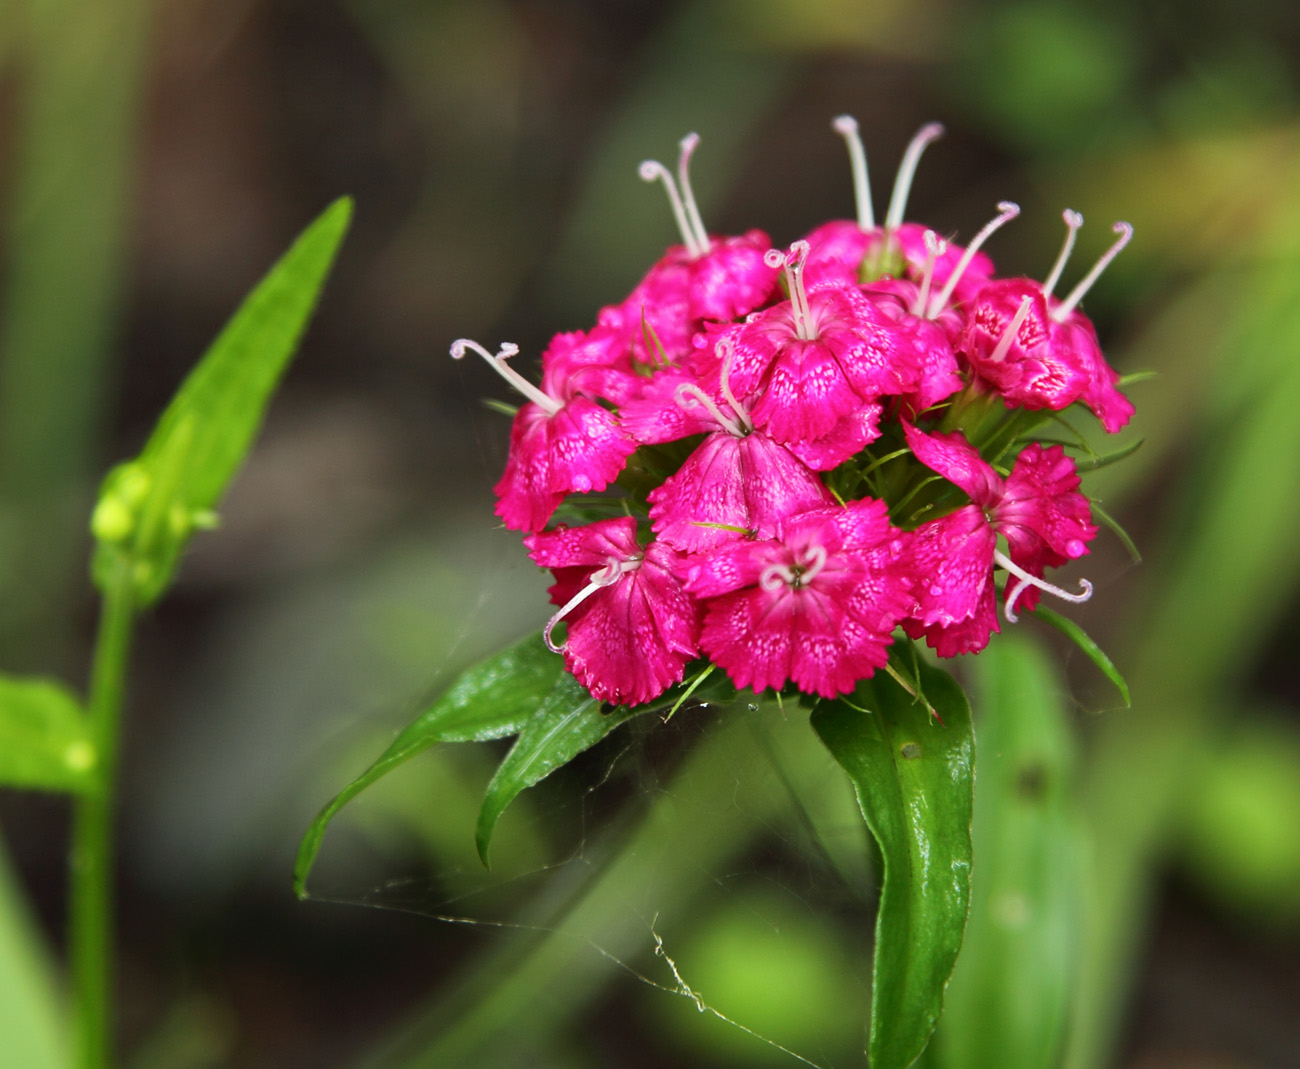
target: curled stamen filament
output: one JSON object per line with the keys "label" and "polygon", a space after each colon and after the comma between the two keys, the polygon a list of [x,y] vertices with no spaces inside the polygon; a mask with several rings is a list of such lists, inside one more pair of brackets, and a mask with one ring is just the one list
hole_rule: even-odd
{"label": "curled stamen filament", "polygon": [[800,581],[805,584],[812,581],[826,565],[828,557],[825,547],[819,544],[813,544],[808,547],[803,556],[801,562],[803,570]]}
{"label": "curled stamen filament", "polygon": [[1027,295],[1022,300],[1015,315],[1002,335],[996,347],[988,358],[990,362],[1000,362],[1004,360],[1012,345],[1021,326],[1028,316],[1033,300],[1032,296]]}
{"label": "curled stamen filament", "polygon": [[689,256],[694,259],[702,255],[707,249],[701,248],[694,234],[675,181],[672,175],[663,164],[655,160],[646,160],[639,165],[639,175],[645,182],[662,181],[669,199],[673,214]]}
{"label": "curled stamen filament", "polygon": [[798,560],[795,568],[777,561],[768,565],[760,572],[759,583],[760,588],[769,593],[779,592],[783,587],[808,585],[827,564],[828,555],[825,548],[817,543],[809,546]]}
{"label": "curled stamen filament", "polygon": [[919,317],[924,316],[928,304],[934,268],[937,258],[946,251],[947,243],[931,230],[925,230],[923,238],[927,252],[926,264],[921,284],[915,301],[911,310],[913,315]]}
{"label": "curled stamen filament", "polygon": [[480,355],[514,388],[553,417],[563,405],[526,380],[516,371],[505,363],[508,358],[518,353],[518,346],[512,343],[503,343],[497,354],[493,355],[475,341],[468,339],[459,339],[450,346],[450,354],[454,359],[461,360],[467,352],[472,350]]}
{"label": "curled stamen filament", "polygon": [[[742,438],[748,433],[748,428],[740,422],[724,415],[716,403],[704,391],[701,387],[693,383],[683,383],[674,390],[674,402],[686,412],[698,405],[703,407],[722,428],[735,437]],[[746,415],[745,423],[749,423]]]}
{"label": "curled stamen filament", "polygon": [[850,157],[854,187],[858,227],[864,231],[875,229],[874,214],[870,190],[866,157],[856,119],[846,114],[837,117],[832,123],[832,128],[845,139]]}
{"label": "curled stamen filament", "polygon": [[734,340],[727,335],[718,341],[715,351],[721,358],[720,384],[722,393],[747,433],[753,431],[753,424],[748,412],[735,396],[730,385],[730,373],[735,353]]}
{"label": "curled stamen filament", "polygon": [[884,224],[885,231],[891,231],[897,228],[903,221],[907,201],[919,161],[926,147],[945,132],[943,125],[937,122],[924,125],[913,138],[906,149],[897,174]]}
{"label": "curled stamen filament", "polygon": [[803,283],[803,268],[810,251],[810,244],[803,239],[791,244],[787,254],[777,249],[769,249],[764,256],[765,265],[773,268],[784,267],[789,290],[796,335],[800,340],[815,340],[817,336],[809,308],[806,290]]}
{"label": "curled stamen filament", "polygon": [[678,184],[680,188],[686,216],[695,238],[700,256],[709,251],[711,243],[701,218],[693,192],[689,177],[689,164],[691,156],[700,139],[698,133],[691,132],[681,140],[678,167]]}
{"label": "curled stamen filament", "polygon": [[999,214],[982,228],[971,242],[949,277],[942,291],[932,300],[927,317],[932,319],[944,308],[963,275],[979,249],[995,231],[1020,214],[1020,207],[1013,202],[998,202]]}
{"label": "curled stamen filament", "polygon": [[1048,314],[1057,322],[1063,322],[1082,299],[1110,263],[1129,242],[1133,234],[1133,227],[1128,222],[1116,222],[1113,227],[1114,231],[1120,235],[1119,239],[1104,253],[1091,270],[1059,305]]}
{"label": "curled stamen filament", "polygon": [[1015,611],[1015,604],[1027,587],[1032,586],[1071,603],[1081,603],[1089,600],[1093,592],[1092,584],[1086,579],[1079,579],[1080,592],[1072,593],[1034,576],[1017,565],[998,549],[994,551],[994,561],[1016,577],[1017,581],[1005,602],[1004,615],[1008,623],[1016,623],[1019,618]]}
{"label": "curled stamen filament", "polygon": [[1078,229],[1083,225],[1084,220],[1082,214],[1067,208],[1062,214],[1067,227],[1067,234],[1064,244],[1052,269],[1043,285],[1044,296],[1050,296],[1057,283],[1074,247]]}
{"label": "curled stamen filament", "polygon": [[564,645],[556,645],[552,638],[553,630],[565,617],[596,592],[615,583],[626,574],[639,568],[643,558],[638,557],[631,560],[610,559],[604,566],[593,574],[587,585],[562,606],[549,620],[544,629],[543,635],[545,643],[553,653],[563,653]]}

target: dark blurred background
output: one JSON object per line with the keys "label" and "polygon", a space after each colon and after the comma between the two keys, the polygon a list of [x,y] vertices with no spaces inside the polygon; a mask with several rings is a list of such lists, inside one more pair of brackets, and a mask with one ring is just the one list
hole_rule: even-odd
{"label": "dark blurred background", "polygon": [[[1122,710],[1090,667],[1061,646],[1082,741],[1080,785],[1111,943],[1079,968],[1084,994],[1073,1066],[1300,1066],[1300,779],[1296,625],[1300,315],[1300,9],[1291,3],[945,0],[701,0],[680,3],[470,0],[10,0],[0,5],[0,665],[83,681],[96,605],[86,575],[86,518],[101,473],[138,449],[168,398],[240,299],[299,230],[338,194],[356,198],[356,220],[304,345],[214,532],[197,538],[172,596],[141,622],[126,730],[120,824],[120,1043],[124,1066],[547,1065],[696,1066],[798,1063],[631,974],[673,987],[651,934],[660,932],[687,981],[740,1021],[822,1065],[854,1065],[862,1038],[871,901],[867,848],[845,830],[839,855],[825,841],[853,823],[846,794],[809,801],[822,767],[810,751],[793,772],[741,747],[700,773],[703,804],[736,816],[726,847],[677,842],[689,859],[655,891],[626,862],[642,816],[688,794],[708,717],[618,737],[519,803],[503,824],[490,879],[473,858],[472,818],[491,755],[456,750],[417,761],[338,822],[304,904],[289,891],[293,848],[311,816],[459,668],[546,620],[545,581],[491,514],[509,423],[480,402],[505,393],[484,367],[447,358],[453,338],[518,342],[526,362],[555,331],[589,327],[599,306],[620,300],[675,235],[662,192],[637,180],[639,160],[674,159],[678,137],[700,131],[693,178],[711,232],[764,228],[778,245],[853,209],[847,155],[829,120],[847,111],[861,122],[879,207],[910,134],[933,118],[949,127],[921,164],[908,216],[967,239],[1008,198],[1025,211],[990,247],[1001,272],[1042,277],[1057,252],[1067,205],[1088,218],[1066,285],[1106,246],[1114,218],[1132,221],[1137,237],[1085,302],[1115,366],[1160,374],[1131,388],[1143,449],[1090,484],[1141,545],[1143,565],[1104,535],[1089,565],[1099,594],[1078,616],[1134,682],[1134,709]],[[62,798],[4,792],[0,809],[10,868],[2,900],[26,891],[0,954],[36,954],[22,931],[61,943],[68,806]],[[622,921],[594,920],[549,960],[538,933],[567,932],[575,895],[602,874]],[[516,1015],[532,1028],[508,1053],[443,1055],[425,1033],[505,1029]],[[767,795],[800,797],[791,816]]]}

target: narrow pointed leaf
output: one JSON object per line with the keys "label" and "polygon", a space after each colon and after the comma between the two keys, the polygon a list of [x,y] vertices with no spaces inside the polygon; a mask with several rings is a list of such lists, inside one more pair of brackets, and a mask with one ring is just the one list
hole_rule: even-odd
{"label": "narrow pointed leaf", "polygon": [[329,802],[312,821],[300,845],[294,872],[295,894],[304,897],[306,880],[318,853],[327,825],[344,805],[386,774],[435,743],[481,741],[518,734],[550,697],[563,670],[562,659],[547,649],[538,634],[465,671],[445,694],[404,729],[376,761]]}
{"label": "narrow pointed leaf", "polygon": [[91,739],[87,721],[77,699],[62,685],[47,680],[0,677],[0,786],[5,786],[65,792],[79,792],[92,789],[97,780],[96,749]]}
{"label": "narrow pointed leaf", "polygon": [[106,478],[91,525],[98,542],[94,571],[101,589],[122,554],[130,559],[138,604],[145,605],[157,599],[171,580],[181,552],[193,531],[215,522],[212,512],[252,445],[270,399],[299,343],[351,218],[351,201],[345,198],[335,202],[300,237],[245,300],[183,384],[158,423],[139,458],[116,467]]}
{"label": "narrow pointed leaf", "polygon": [[960,948],[969,905],[971,866],[971,825],[974,746],[969,707],[959,685],[946,673],[921,663],[919,675],[937,718],[893,680],[882,674],[861,684],[851,698],[820,702],[811,717],[812,726],[852,781],[865,822],[879,845],[884,867],[874,950],[871,1019],[868,1052],[872,1069],[905,1069],[921,1055],[941,1014],[944,990]]}
{"label": "narrow pointed leaf", "polygon": [[1071,781],[1074,748],[1061,685],[1045,656],[1030,641],[1006,634],[974,660],[981,757],[972,833],[975,852],[970,920],[947,994],[945,1012],[928,1058],[937,1069],[995,1065],[1002,1069],[1038,1069],[1059,1064],[1077,957],[1075,935],[1080,927],[1080,816]]}
{"label": "narrow pointed leaf", "polygon": [[1076,645],[1115,686],[1123,699],[1125,706],[1131,706],[1130,693],[1126,681],[1106,653],[1078,624],[1048,608],[1040,603],[1033,611],[1033,615],[1069,637]]}
{"label": "narrow pointed leaf", "polygon": [[563,671],[557,679],[551,693],[524,726],[516,742],[499,766],[488,786],[480,812],[476,834],[476,843],[480,857],[486,866],[491,838],[498,819],[514,798],[598,742],[617,726],[634,716],[649,710],[652,706],[619,707],[609,712],[602,712],[602,703],[593,698],[571,674]]}

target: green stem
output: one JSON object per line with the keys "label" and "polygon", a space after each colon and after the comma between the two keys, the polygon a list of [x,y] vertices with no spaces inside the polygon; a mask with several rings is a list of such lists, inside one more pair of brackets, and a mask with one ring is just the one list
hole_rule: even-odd
{"label": "green stem", "polygon": [[132,631],[134,608],[127,561],[121,561],[105,594],[93,660],[88,705],[91,732],[98,758],[99,777],[95,789],[75,799],[70,864],[69,936],[75,1016],[75,1065],[80,1069],[99,1069],[110,1064],[111,1022],[109,971],[112,954],[112,910],[113,808],[115,799],[120,717]]}

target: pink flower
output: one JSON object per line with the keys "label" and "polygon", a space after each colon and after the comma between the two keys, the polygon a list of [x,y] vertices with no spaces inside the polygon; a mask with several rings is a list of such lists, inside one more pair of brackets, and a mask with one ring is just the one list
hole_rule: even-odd
{"label": "pink flower", "polygon": [[[679,373],[660,374],[643,399],[624,408],[624,426],[644,444],[659,444],[702,432],[707,435],[676,472],[649,493],[650,515],[658,538],[681,550],[697,553],[753,533],[767,537],[787,515],[834,501],[807,463],[797,458],[793,451],[754,429],[748,411],[730,389],[731,341],[725,336],[717,347],[725,352],[718,374],[717,391],[711,395],[689,377]],[[838,463],[879,433],[870,418],[866,427],[845,427],[839,438],[819,443],[816,458]]]}
{"label": "pink flower", "polygon": [[[763,260],[771,241],[760,229],[735,237],[711,237],[703,227],[689,181],[689,160],[700,138],[690,133],[681,143],[677,181],[661,163],[651,160],[642,163],[640,173],[645,181],[662,181],[684,242],[670,249],[621,304],[601,311],[600,322],[623,329],[629,337],[634,358],[643,364],[659,364],[664,357],[675,362],[690,353],[692,336],[708,321],[729,322],[740,318],[766,303],[776,291],[778,272]],[[656,352],[655,341],[663,350],[663,357]]]}
{"label": "pink flower", "polygon": [[757,541],[736,542],[694,560],[688,570],[687,590],[707,600],[700,646],[714,663],[724,668],[737,687],[780,689],[791,679],[802,691],[830,698],[846,692],[885,664],[893,629],[910,609],[909,580],[903,572],[905,551],[903,535],[889,524],[886,509],[881,501],[866,499],[843,506],[816,509],[785,519],[776,537]]}
{"label": "pink flower", "polygon": [[830,435],[842,420],[885,395],[906,393],[918,389],[925,360],[914,334],[899,328],[892,318],[863,296],[856,287],[829,286],[809,292],[801,284],[798,273],[808,246],[796,241],[790,255],[788,269],[792,299],[757,314],[734,330],[735,357],[732,369],[732,385],[739,397],[757,396],[752,409],[753,424],[783,443],[813,441]]}
{"label": "pink flower", "polygon": [[[1082,594],[1070,594],[1042,580],[1043,571],[1084,555],[1098,529],[1091,524],[1088,500],[1077,490],[1080,482],[1074,463],[1059,446],[1030,445],[1023,450],[1005,482],[959,432],[927,434],[904,422],[906,442],[920,461],[966,492],[972,503],[916,529],[912,545],[916,606],[904,628],[915,639],[923,635],[942,657],[980,650],[998,629],[994,607],[993,567],[998,563],[1016,578],[1007,585],[1005,613],[1014,623],[1016,602],[1023,597],[1025,606],[1032,609],[1041,589],[1071,601],[1086,601],[1092,586],[1081,580]],[[997,550],[997,534],[1007,537],[1010,558]]]}
{"label": "pink flower", "polygon": [[[494,490],[498,497],[496,512],[509,529],[528,531],[541,530],[567,493],[601,491],[620,474],[637,443],[620,428],[613,414],[585,396],[575,394],[581,378],[571,366],[553,365],[540,390],[506,365],[506,360],[517,353],[517,346],[505,343],[495,357],[473,341],[460,339],[451,346],[451,355],[458,360],[470,349],[482,355],[496,371],[529,399],[517,412],[512,425],[510,448],[505,471]],[[566,347],[574,336],[559,336]]]}
{"label": "pink flower", "polygon": [[[653,542],[642,550],[636,539],[636,522],[630,518],[616,518],[576,528],[561,527],[524,538],[533,561],[552,570],[557,580],[550,590],[552,602],[561,607],[548,624],[544,635],[551,649],[563,653],[567,669],[599,700],[624,705],[638,705],[650,701],[683,677],[684,666],[698,655],[700,610],[674,574],[681,556],[662,542]],[[554,645],[551,632],[562,619],[568,624],[564,646]]]}
{"label": "pink flower", "polygon": [[1103,358],[1092,323],[1076,309],[1078,302],[1131,237],[1133,229],[1126,223],[1115,224],[1121,237],[1062,302],[1050,295],[1072,248],[1082,217],[1068,209],[1065,214],[1068,231],[1065,245],[1048,279],[1042,284],[1022,278],[1000,280],[987,284],[974,300],[960,346],[976,375],[1000,394],[1008,407],[1060,410],[1079,400],[1089,406],[1108,432],[1116,432],[1126,424],[1135,409],[1117,388],[1119,377]]}

